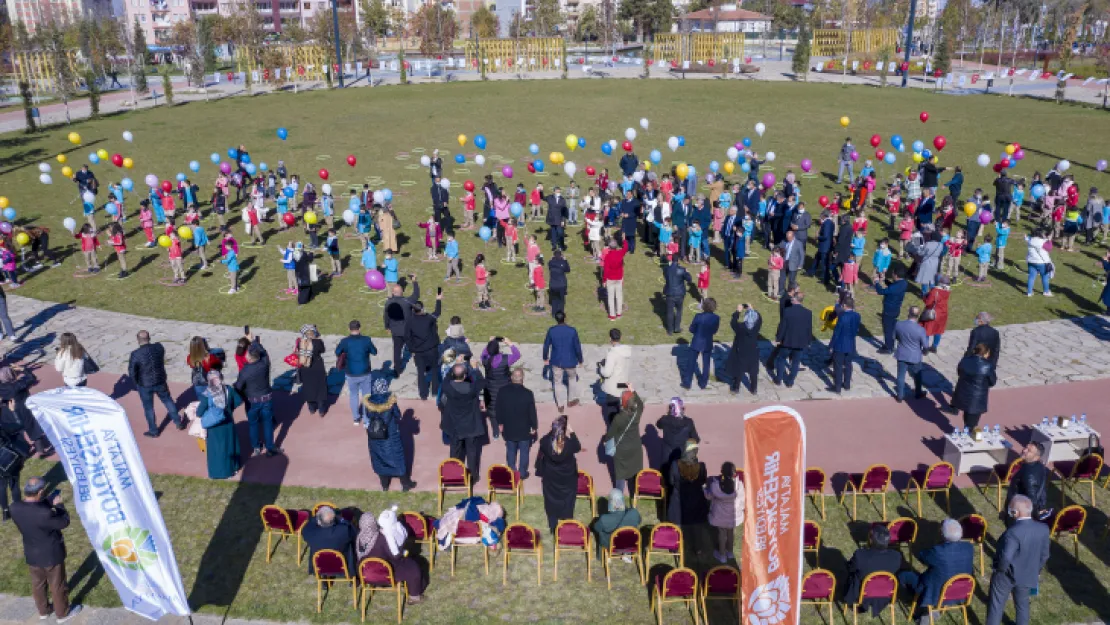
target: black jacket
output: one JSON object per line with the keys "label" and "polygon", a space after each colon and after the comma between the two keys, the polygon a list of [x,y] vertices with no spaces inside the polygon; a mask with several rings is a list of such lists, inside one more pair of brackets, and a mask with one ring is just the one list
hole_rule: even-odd
{"label": "black jacket", "polygon": [[955,408],[971,414],[981,414],[988,411],[988,397],[989,389],[995,385],[997,378],[993,365],[988,361],[976,355],[971,355],[962,358],[957,367],[958,378],[952,398],[951,405]]}
{"label": "black jacket", "polygon": [[[869,547],[857,549],[849,561],[847,568],[848,572],[844,600],[851,605],[859,602],[862,583],[868,574],[876,572],[888,572],[896,575],[902,567],[904,561],[901,552],[895,549],[877,549]],[[890,600],[869,599],[861,606],[870,610],[874,616],[890,605]]]}
{"label": "black jacket", "polygon": [[477,369],[471,369],[467,380],[461,381],[448,380],[441,388],[444,402],[442,428],[447,435],[456,439],[481,437],[487,433],[478,402],[485,384],[485,380]]}
{"label": "black jacket", "polygon": [[819,253],[826,253],[832,250],[835,229],[835,225],[832,219],[821,220],[818,232],[817,245]]}
{"label": "black jacket", "polygon": [[55,506],[46,501],[30,502],[16,500],[11,505],[10,511],[12,519],[22,535],[25,558],[29,566],[46,568],[62,564],[66,558],[66,549],[62,532],[71,523],[68,514],[63,505]]}
{"label": "black jacket", "polygon": [[565,290],[568,288],[567,275],[572,270],[566,258],[553,258],[548,262],[549,276],[549,288],[552,290]]}
{"label": "black jacket", "polygon": [[664,268],[664,296],[669,297],[676,297],[680,298],[685,296],[687,292],[687,284],[694,285],[690,275],[685,268],[676,261],[673,261]]}
{"label": "black jacket", "polygon": [[517,442],[531,439],[532,433],[538,429],[537,413],[534,394],[531,390],[522,384],[509,384],[500,390],[497,400],[498,423],[504,428],[502,434],[504,440]]}
{"label": "black jacket", "polygon": [[436,184],[431,187],[431,198],[433,203],[433,207],[441,208],[449,202],[449,193],[439,185]]}
{"label": "black jacket", "polygon": [[812,340],[812,312],[800,304],[794,304],[784,309],[776,337],[776,341],[780,342],[782,347],[790,349],[805,349]]}
{"label": "black jacket", "polygon": [[986,345],[990,350],[989,362],[996,367],[999,359],[1001,347],[1001,341],[1000,334],[997,329],[989,325],[976,326],[970,333],[967,353],[969,356],[976,345],[981,343]]}
{"label": "black jacket", "polygon": [[739,378],[742,373],[750,370],[751,364],[759,362],[759,340],[762,323],[762,317],[758,318],[752,329],[747,328],[739,312],[734,312],[730,321],[730,325],[735,334],[726,363],[726,372],[732,378]]}
{"label": "black jacket", "polygon": [[1042,462],[1030,463],[1023,462],[1021,467],[1011,481],[1007,494],[1006,502],[1007,508],[1010,501],[1015,495],[1023,495],[1030,498],[1033,504],[1034,518],[1038,512],[1047,508],[1046,486],[1050,476],[1047,468]]}
{"label": "black jacket", "polygon": [[160,343],[150,343],[139,347],[131,353],[128,366],[128,374],[136,386],[148,388],[164,384],[168,381],[165,366],[165,349]]}
{"label": "black jacket", "polygon": [[298,288],[311,288],[312,281],[311,280],[310,265],[312,264],[313,254],[306,251],[301,254],[300,260],[295,260],[295,265],[294,269]]}
{"label": "black jacket", "polygon": [[350,570],[350,563],[355,561],[355,540],[359,532],[352,524],[341,518],[337,515],[336,521],[330,527],[323,527],[318,524],[315,518],[310,518],[301,531],[302,537],[309,549],[308,565],[310,574],[314,573],[313,554],[323,549],[333,549],[343,554],[348,564],[348,570]]}
{"label": "black jacket", "polygon": [[411,305],[419,300],[420,292],[419,284],[414,279],[412,293],[408,296],[391,296],[384,302],[383,317],[383,327],[390,332],[392,337],[404,337],[406,324],[411,315]]}
{"label": "black jacket", "polygon": [[247,362],[240,370],[237,378],[233,385],[236,391],[246,399],[258,398],[272,393],[271,380],[271,361],[267,353],[256,336],[250,349],[258,348],[261,352],[259,359],[255,362]]}
{"label": "black jacket", "polygon": [[655,426],[661,431],[661,465],[665,470],[670,463],[680,457],[688,439],[693,439],[700,442],[700,438],[693,420],[685,415],[676,417],[668,414],[658,419]]}
{"label": "black jacket", "polygon": [[548,211],[546,217],[546,224],[553,227],[557,227],[562,226],[567,219],[568,215],[568,208],[566,198],[552,194],[546,198],[548,206]]}
{"label": "black jacket", "polygon": [[441,300],[437,299],[435,308],[433,313],[412,314],[406,325],[404,337],[406,345],[413,354],[422,353],[430,351],[438,351],[439,343],[438,318],[441,313]]}
{"label": "black jacket", "polygon": [[639,163],[638,157],[632,152],[628,152],[623,156],[622,156],[619,162],[619,166],[624,176],[631,177],[636,170]]}

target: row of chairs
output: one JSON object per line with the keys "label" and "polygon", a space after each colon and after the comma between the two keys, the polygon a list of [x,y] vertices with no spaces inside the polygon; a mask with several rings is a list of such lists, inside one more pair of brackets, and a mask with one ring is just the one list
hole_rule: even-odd
{"label": "row of chairs", "polygon": [[[1067,491],[1069,487],[1078,493],[1078,488],[1084,484],[1089,485],[1091,506],[1096,505],[1096,484],[1101,479],[1104,466],[1104,459],[1099,453],[1087,453],[1073,461],[1058,461],[1052,464],[1050,475],[1055,474],[1060,481],[1061,507],[1065,505]],[[1003,489],[1008,487],[1022,465],[1022,458],[1017,458],[1008,465],[997,465],[988,477],[988,487],[997,485],[997,506],[1001,510]],[[1110,473],[1102,484],[1103,491],[1110,486]]]}
{"label": "row of chairs", "polygon": [[330,549],[321,549],[313,554],[313,561],[317,590],[317,613],[322,612],[325,586],[329,591],[334,584],[350,584],[352,595],[352,605],[360,611],[361,621],[365,623],[367,609],[375,592],[395,593],[396,600],[397,622],[402,623],[404,601],[409,596],[406,584],[397,580],[394,576],[391,564],[383,559],[367,557],[361,560],[357,567],[357,576],[350,572],[345,556],[338,551]]}
{"label": "row of chairs", "polygon": [[[934,623],[933,614],[958,609],[962,614],[964,625],[969,625],[968,609],[975,594],[976,580],[972,575],[958,574],[944,582],[936,605],[922,607],[927,610],[930,623]],[[851,608],[854,624],[858,625],[859,605],[866,600],[890,600],[891,625],[897,622],[896,608],[899,586],[897,578],[889,572],[876,572],[866,576],[861,583],[859,603],[843,602],[842,606],[845,616]],[[833,615],[836,598],[837,581],[832,572],[820,568],[809,571],[802,579],[801,605],[814,605],[819,613],[825,607],[828,611],[828,623],[833,623]],[[909,610],[910,622],[917,607],[918,597],[914,597]]]}

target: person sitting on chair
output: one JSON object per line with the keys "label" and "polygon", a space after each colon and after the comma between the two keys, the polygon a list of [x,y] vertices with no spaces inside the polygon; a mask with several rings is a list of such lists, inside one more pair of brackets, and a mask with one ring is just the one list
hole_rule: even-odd
{"label": "person sitting on chair", "polygon": [[309,550],[308,566],[310,575],[316,574],[313,559],[316,552],[326,549],[331,549],[339,552],[346,560],[348,570],[353,571],[356,565],[354,547],[356,537],[358,533],[355,527],[344,519],[337,516],[336,510],[329,506],[321,506],[313,518],[308,521],[303,528],[301,534]]}
{"label": "person sitting on chair", "polygon": [[916,593],[920,613],[916,616],[922,625],[929,622],[928,613],[922,608],[937,605],[943,585],[956,574],[974,575],[974,548],[971,543],[962,541],[963,529],[958,521],[948,518],[942,522],[940,529],[945,541],[917,554],[917,559],[928,567],[920,574],[911,570],[901,571],[897,575],[900,584]]}
{"label": "person sitting on chair", "polygon": [[888,528],[882,525],[876,525],[871,528],[869,545],[856,550],[847,565],[848,574],[844,601],[850,605],[855,605],[859,611],[870,609],[873,616],[879,616],[883,610],[889,606],[890,601],[882,599],[867,599],[861,605],[862,583],[869,574],[877,572],[888,572],[896,575],[904,563],[902,555],[898,550],[889,549],[890,535]]}
{"label": "person sitting on chair", "polygon": [[[609,547],[611,535],[619,529],[627,527],[638,528],[641,522],[641,516],[636,508],[626,509],[622,490],[614,488],[610,493],[608,500],[608,511],[600,513],[598,518],[593,522],[593,529],[597,536],[597,552],[600,556],[601,549]],[[631,556],[625,556],[624,561],[631,562]]]}

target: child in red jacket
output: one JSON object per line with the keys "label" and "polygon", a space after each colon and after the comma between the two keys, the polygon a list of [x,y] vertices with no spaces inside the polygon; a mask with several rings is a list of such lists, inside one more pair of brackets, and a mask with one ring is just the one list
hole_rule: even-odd
{"label": "child in red jacket", "polygon": [[97,256],[97,251],[100,246],[96,233],[92,226],[88,224],[84,224],[74,238],[80,241],[81,248],[86,264],[86,270],[90,273],[96,273],[100,271]]}
{"label": "child in red jacket", "polygon": [[536,256],[535,260],[530,267],[531,282],[535,297],[535,304],[532,309],[537,312],[541,312],[545,310],[546,298],[546,279],[544,271],[544,260],[542,254]]}

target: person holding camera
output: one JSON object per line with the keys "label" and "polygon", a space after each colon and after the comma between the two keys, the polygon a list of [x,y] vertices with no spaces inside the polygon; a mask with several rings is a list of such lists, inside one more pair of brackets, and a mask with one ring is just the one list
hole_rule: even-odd
{"label": "person holding camera", "polygon": [[621,343],[622,334],[619,328],[611,328],[609,332],[610,340],[610,348],[604,360],[598,363],[598,368],[601,379],[600,387],[605,396],[603,406],[603,416],[606,423],[610,423],[612,418],[621,408],[621,396],[629,381],[631,370],[631,360],[632,352],[631,347]]}
{"label": "person holding camera", "polygon": [[[58,624],[67,622],[81,612],[81,604],[70,605],[68,598],[67,576],[65,569],[66,549],[62,532],[71,523],[58,490],[46,496],[46,479],[37,476],[28,479],[23,490],[24,499],[13,503],[11,516],[22,537],[25,558],[29,567],[32,584],[32,592],[40,620],[48,619],[52,608]],[[50,589],[52,602],[47,598],[47,585]]]}

